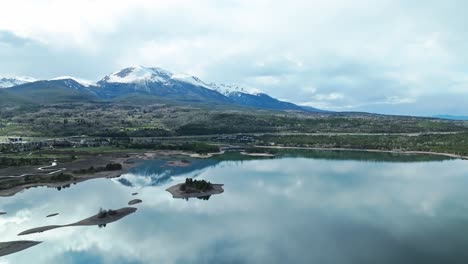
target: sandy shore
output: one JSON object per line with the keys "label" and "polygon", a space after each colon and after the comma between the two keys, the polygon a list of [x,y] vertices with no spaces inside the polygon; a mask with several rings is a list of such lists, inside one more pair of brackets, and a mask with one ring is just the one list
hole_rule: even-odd
{"label": "sandy shore", "polygon": [[276,155],[268,153],[254,153],[240,152],[240,154],[253,157],[275,157]]}
{"label": "sandy shore", "polygon": [[201,158],[203,159],[210,158],[216,155],[221,155],[225,153],[224,151],[220,151],[220,152],[204,154],[192,153],[184,153],[187,155],[193,158]]}
{"label": "sandy shore", "polygon": [[273,149],[288,149],[309,150],[332,151],[354,151],[358,152],[360,151],[364,152],[387,153],[399,154],[422,155],[432,155],[443,156],[460,159],[468,160],[468,156],[464,156],[455,154],[447,153],[434,152],[422,151],[410,151],[390,150],[386,150],[366,149],[344,148],[330,148],[308,147],[292,147],[272,146],[254,146],[258,148]]}

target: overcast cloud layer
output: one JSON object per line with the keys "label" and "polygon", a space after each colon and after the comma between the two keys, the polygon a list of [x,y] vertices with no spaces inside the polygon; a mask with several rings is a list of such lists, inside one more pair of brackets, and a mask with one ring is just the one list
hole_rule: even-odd
{"label": "overcast cloud layer", "polygon": [[330,0],[300,1],[228,0],[197,1],[165,0],[101,1],[27,0],[27,1],[2,1],[0,15],[0,76],[26,75],[38,78],[50,78],[67,75],[96,80],[118,69],[134,65],[157,66],[198,76],[206,81],[237,83],[264,91],[277,98],[325,109],[344,111],[367,111],[383,113],[421,115],[443,114],[468,115],[468,36],[466,32],[468,1]]}

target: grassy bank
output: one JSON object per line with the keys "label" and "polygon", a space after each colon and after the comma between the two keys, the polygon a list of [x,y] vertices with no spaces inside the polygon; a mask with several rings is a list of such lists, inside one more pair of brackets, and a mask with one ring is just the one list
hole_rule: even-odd
{"label": "grassy bank", "polygon": [[459,134],[431,135],[408,136],[398,135],[335,135],[325,136],[321,135],[315,136],[299,135],[289,136],[265,135],[257,138],[261,143],[261,145],[275,145],[295,147],[333,148],[363,149],[384,150],[415,151],[429,152],[448,153],[465,156],[468,156],[468,133],[461,133]]}

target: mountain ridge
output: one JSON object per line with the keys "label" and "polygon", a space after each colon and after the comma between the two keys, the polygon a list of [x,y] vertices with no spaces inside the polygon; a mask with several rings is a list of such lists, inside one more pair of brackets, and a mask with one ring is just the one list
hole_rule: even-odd
{"label": "mountain ridge", "polygon": [[26,83],[30,82],[37,81],[37,80],[31,77],[21,76],[23,77],[6,77],[0,78],[0,89],[3,88],[8,88]]}
{"label": "mountain ridge", "polygon": [[48,80],[25,82],[6,88],[11,94],[18,96],[34,97],[34,100],[41,103],[67,101],[100,100],[113,100],[130,95],[136,94],[179,102],[221,104],[271,110],[286,111],[321,112],[327,112],[322,110],[308,107],[303,107],[292,103],[279,100],[261,91],[244,88],[238,85],[220,84],[204,82],[198,77],[182,73],[172,72],[159,67],[152,67],[134,66],[122,69],[105,76],[95,83],[69,76],[63,76]]}

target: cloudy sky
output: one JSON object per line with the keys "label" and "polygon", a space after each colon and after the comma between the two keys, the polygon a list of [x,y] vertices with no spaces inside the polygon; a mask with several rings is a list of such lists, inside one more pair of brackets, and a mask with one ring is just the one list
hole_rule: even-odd
{"label": "cloudy sky", "polygon": [[198,1],[164,0],[103,1],[97,0],[66,1],[61,0],[19,0],[2,2],[0,13],[0,76],[30,76],[38,78],[50,78],[67,75],[93,80],[125,67],[134,65],[157,66],[198,76],[207,82],[236,83],[261,90],[277,98],[325,109],[345,111],[369,111],[381,113],[423,115],[441,114],[468,115],[468,41],[466,12],[468,5],[466,1],[351,0],[290,0],[286,1],[264,0],[202,0]]}

